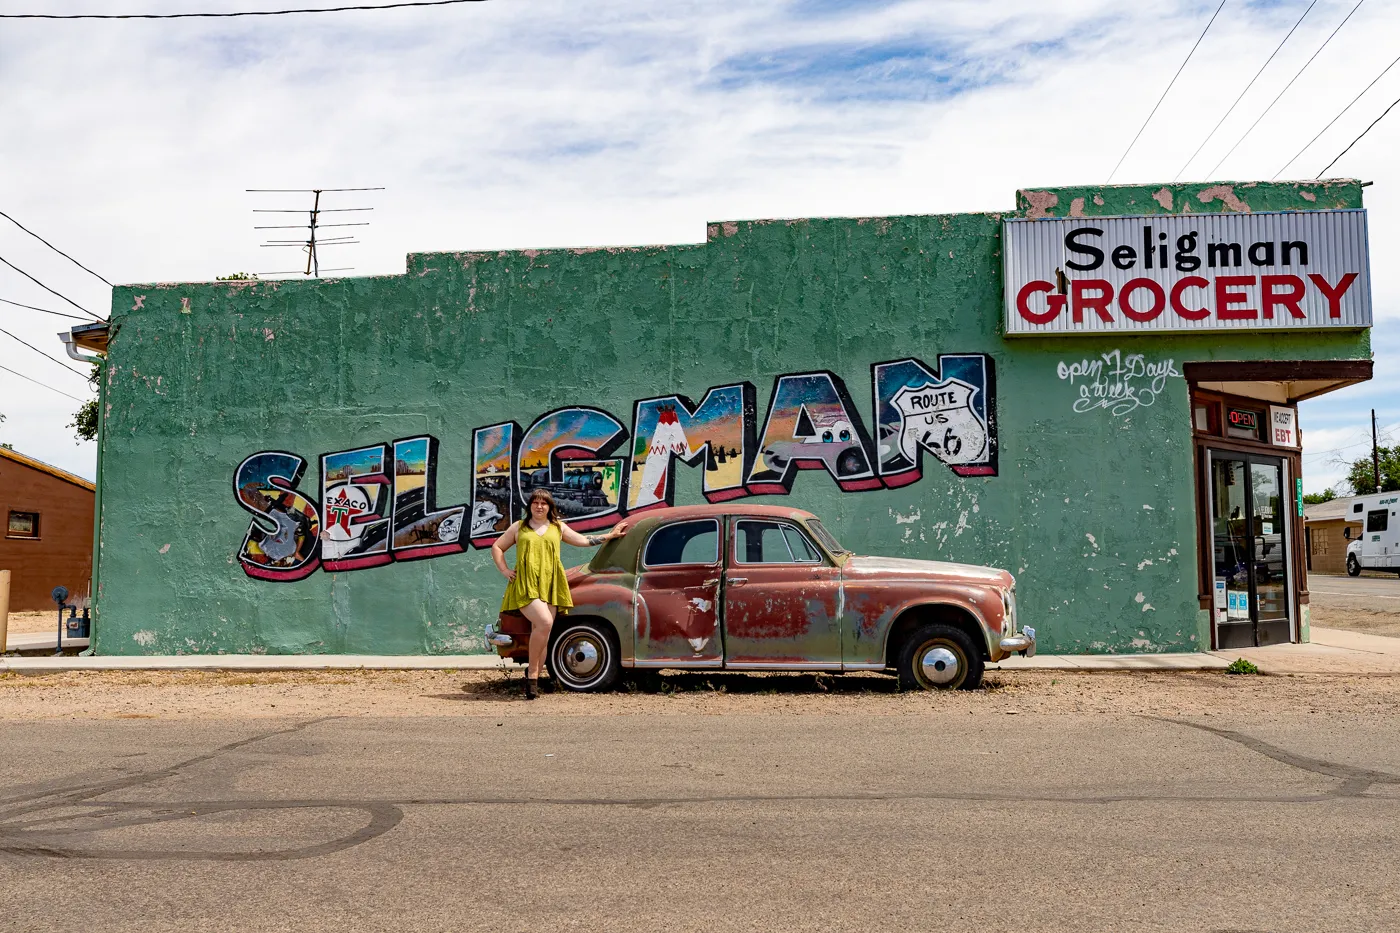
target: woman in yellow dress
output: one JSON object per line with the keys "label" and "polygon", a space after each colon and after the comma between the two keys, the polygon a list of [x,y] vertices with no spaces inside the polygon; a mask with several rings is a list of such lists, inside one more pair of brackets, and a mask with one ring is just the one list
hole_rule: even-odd
{"label": "woman in yellow dress", "polygon": [[[550,632],[557,613],[573,606],[565,573],[560,557],[561,542],[580,547],[598,546],[625,533],[628,523],[621,522],[604,535],[585,536],[569,528],[563,521],[551,494],[545,489],[535,488],[530,495],[527,519],[513,523],[492,546],[491,551],[496,567],[509,581],[501,607],[502,612],[520,611],[530,622],[529,658],[525,687],[526,699],[536,699],[538,678],[548,648]],[[507,568],[504,552],[513,546],[517,549],[515,569]]]}

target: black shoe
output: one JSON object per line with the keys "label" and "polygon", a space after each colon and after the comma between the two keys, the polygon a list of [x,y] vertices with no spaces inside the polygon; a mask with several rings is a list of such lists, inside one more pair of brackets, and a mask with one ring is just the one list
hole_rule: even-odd
{"label": "black shoe", "polygon": [[534,678],[527,676],[524,679],[524,698],[528,700],[533,700],[537,698],[538,694],[538,678]]}

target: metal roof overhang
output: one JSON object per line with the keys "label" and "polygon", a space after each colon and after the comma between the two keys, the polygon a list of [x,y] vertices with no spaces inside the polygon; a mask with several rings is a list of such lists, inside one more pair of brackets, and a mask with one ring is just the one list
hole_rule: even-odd
{"label": "metal roof overhang", "polygon": [[1291,404],[1372,379],[1373,360],[1316,360],[1312,361],[1229,361],[1189,362],[1184,364],[1184,375],[1189,382],[1202,389],[1271,401],[1281,404]]}
{"label": "metal roof overhang", "polygon": [[109,336],[109,325],[103,322],[76,326],[70,329],[70,334],[74,345],[80,349],[101,354],[106,354]]}

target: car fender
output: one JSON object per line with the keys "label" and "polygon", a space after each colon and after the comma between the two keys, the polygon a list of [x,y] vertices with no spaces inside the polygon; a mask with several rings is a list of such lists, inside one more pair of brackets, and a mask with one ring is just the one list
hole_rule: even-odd
{"label": "car fender", "polygon": [[617,633],[619,644],[619,660],[626,666],[630,666],[635,658],[634,633],[634,619],[636,603],[636,595],[627,581],[619,580],[591,580],[571,587],[571,596],[575,606],[568,612],[569,617],[598,617],[610,623]]}
{"label": "car fender", "polygon": [[946,607],[966,613],[974,620],[981,634],[978,643],[984,648],[989,659],[996,660],[1003,655],[999,646],[1004,610],[999,592],[993,588],[962,584],[936,583],[910,588],[910,592],[900,594],[898,598],[880,602],[880,607],[874,618],[862,618],[861,604],[868,604],[876,601],[879,588],[861,587],[867,591],[858,598],[852,598],[853,594],[845,593],[846,609],[857,617],[853,620],[859,637],[862,632],[876,640],[880,659],[887,658],[890,647],[889,640],[898,620],[910,611]]}

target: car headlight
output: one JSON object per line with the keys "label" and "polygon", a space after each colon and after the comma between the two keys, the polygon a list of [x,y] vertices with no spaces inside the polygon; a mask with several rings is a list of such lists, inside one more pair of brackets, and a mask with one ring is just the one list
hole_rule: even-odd
{"label": "car headlight", "polygon": [[1014,585],[1002,592],[1002,598],[1004,610],[1003,627],[1003,634],[1013,634],[1016,630],[1016,606],[1015,589]]}

